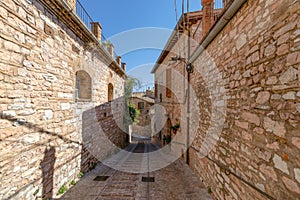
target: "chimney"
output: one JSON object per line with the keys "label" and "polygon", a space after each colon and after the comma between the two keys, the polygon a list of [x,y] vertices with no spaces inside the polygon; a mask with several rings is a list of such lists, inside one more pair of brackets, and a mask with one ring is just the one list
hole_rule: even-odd
{"label": "chimney", "polygon": [[113,58],[114,56],[114,45],[113,44],[109,44],[109,48],[108,46],[109,50],[108,48],[109,53]]}
{"label": "chimney", "polygon": [[76,0],[67,0],[68,3],[72,9],[76,11]]}
{"label": "chimney", "polygon": [[93,33],[100,43],[101,43],[102,37],[102,27],[99,22],[91,22],[92,33]]}
{"label": "chimney", "polygon": [[212,26],[214,22],[214,14],[213,16],[214,8],[214,0],[202,0],[202,10],[203,14],[202,31],[204,37],[208,32]]}
{"label": "chimney", "polygon": [[116,61],[120,66],[121,64],[121,56],[117,56]]}
{"label": "chimney", "polygon": [[149,88],[151,87],[148,87],[147,91],[146,89],[146,95],[147,97],[154,98],[154,91]]}
{"label": "chimney", "polygon": [[126,71],[126,63],[122,63],[121,66],[124,71]]}

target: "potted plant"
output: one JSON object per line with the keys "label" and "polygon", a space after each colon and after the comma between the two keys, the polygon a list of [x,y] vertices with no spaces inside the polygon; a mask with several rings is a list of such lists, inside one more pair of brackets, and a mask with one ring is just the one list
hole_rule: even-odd
{"label": "potted plant", "polygon": [[172,126],[171,125],[171,130],[172,130],[174,134],[176,134],[178,129],[180,128],[180,124],[178,123],[176,124]]}

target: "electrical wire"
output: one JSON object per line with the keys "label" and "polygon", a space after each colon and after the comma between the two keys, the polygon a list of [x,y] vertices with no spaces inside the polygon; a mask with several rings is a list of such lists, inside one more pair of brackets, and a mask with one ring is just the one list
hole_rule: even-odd
{"label": "electrical wire", "polygon": [[185,2],[186,1],[182,0],[182,14],[184,29],[185,27],[185,14],[184,10]]}
{"label": "electrical wire", "polygon": [[[178,0],[174,0],[175,13],[176,17],[176,36],[178,41],[179,39],[179,35],[180,37],[179,32],[179,27],[178,16],[177,1]],[[180,58],[180,48],[178,45],[178,55],[175,57],[178,57],[179,56]]]}
{"label": "electrical wire", "polygon": [[177,5],[177,1],[175,0],[174,1],[175,12],[176,18],[176,24],[178,21],[178,16]]}

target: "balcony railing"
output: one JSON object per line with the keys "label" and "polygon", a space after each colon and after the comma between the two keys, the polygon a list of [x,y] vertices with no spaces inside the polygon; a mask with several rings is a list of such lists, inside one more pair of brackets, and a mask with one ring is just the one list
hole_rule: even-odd
{"label": "balcony railing", "polygon": [[[92,22],[94,22],[93,20],[83,6],[80,2],[79,0],[76,0],[76,13],[81,20],[86,26],[89,30],[92,30]],[[101,35],[102,45],[107,52],[109,53],[109,49],[108,49],[107,45],[103,45],[104,44],[108,42],[106,38],[102,33]],[[118,56],[115,51],[114,53],[114,58],[115,60]]]}
{"label": "balcony railing", "polygon": [[224,8],[227,0],[214,0],[214,9],[220,9]]}
{"label": "balcony railing", "polygon": [[88,13],[82,5],[78,0],[76,0],[76,13],[85,25],[91,30],[91,24],[93,21],[89,14]]}

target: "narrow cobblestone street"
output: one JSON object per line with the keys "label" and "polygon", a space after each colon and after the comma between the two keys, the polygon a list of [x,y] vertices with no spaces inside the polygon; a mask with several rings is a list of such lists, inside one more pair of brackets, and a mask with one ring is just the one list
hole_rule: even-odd
{"label": "narrow cobblestone street", "polygon": [[[159,146],[148,141],[140,141],[129,145],[124,151],[123,154],[121,153],[104,162],[106,165],[101,163],[93,170],[88,173],[72,188],[60,199],[80,199],[91,200],[110,199],[119,200],[139,199],[143,200],[150,199],[160,199],[164,200],[169,199],[189,199],[206,200],[211,198],[202,182],[198,178],[190,169],[189,167],[180,160],[178,160],[166,167],[156,171],[146,172],[151,166],[156,164],[154,160],[160,161],[162,159],[166,159],[167,155],[154,159],[149,159],[151,154],[148,153],[158,150]],[[112,166],[120,170],[113,169],[107,166],[107,165]],[[102,180],[99,181],[93,180],[97,177]]]}

